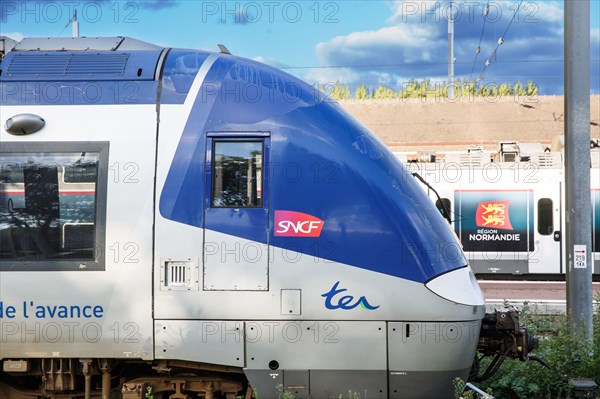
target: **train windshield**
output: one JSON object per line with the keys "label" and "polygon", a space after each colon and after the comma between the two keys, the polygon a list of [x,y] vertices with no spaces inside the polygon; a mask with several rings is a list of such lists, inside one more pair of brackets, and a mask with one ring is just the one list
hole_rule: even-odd
{"label": "train windshield", "polygon": [[0,261],[7,260],[21,262],[56,260],[95,260],[96,197],[99,161],[99,152],[74,152],[72,153],[2,153],[0,159]]}

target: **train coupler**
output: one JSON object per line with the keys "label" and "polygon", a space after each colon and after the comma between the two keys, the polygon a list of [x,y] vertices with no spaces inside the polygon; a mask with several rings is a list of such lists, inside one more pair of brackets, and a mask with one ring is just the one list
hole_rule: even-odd
{"label": "train coupler", "polygon": [[[476,382],[486,380],[496,373],[506,358],[518,359],[522,361],[529,361],[529,354],[538,347],[538,339],[530,334],[525,326],[520,323],[519,318],[519,310],[513,306],[507,306],[490,313],[486,313],[483,319],[477,348],[481,357],[476,356],[470,378],[470,380]],[[479,362],[483,357],[494,356],[494,358],[484,373],[479,376]]]}

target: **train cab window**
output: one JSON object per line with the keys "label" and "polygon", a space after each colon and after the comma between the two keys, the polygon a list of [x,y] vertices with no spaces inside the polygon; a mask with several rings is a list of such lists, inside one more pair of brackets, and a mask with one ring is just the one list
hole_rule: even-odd
{"label": "train cab window", "polygon": [[235,208],[252,207],[263,207],[262,188],[263,148],[263,141],[215,141],[213,145],[212,174],[212,188],[211,207],[231,207]]}
{"label": "train cab window", "polygon": [[553,221],[553,201],[548,198],[541,198],[538,202],[538,221],[537,225],[538,229],[538,233],[542,235],[549,235],[553,234],[554,230]]}
{"label": "train cab window", "polygon": [[[104,267],[101,247],[104,236],[104,226],[106,183],[99,180],[101,165],[107,163],[107,149],[87,142],[85,151],[73,151],[69,149],[80,146],[67,143],[38,145],[30,143],[11,152],[9,145],[4,145],[0,154],[0,270],[97,270]],[[48,147],[58,147],[56,152],[47,151]]]}

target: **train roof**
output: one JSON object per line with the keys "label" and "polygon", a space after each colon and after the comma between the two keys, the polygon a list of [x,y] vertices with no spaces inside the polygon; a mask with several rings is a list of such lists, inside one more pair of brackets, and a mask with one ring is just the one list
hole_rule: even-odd
{"label": "train roof", "polygon": [[25,38],[20,42],[4,37],[0,49],[3,49],[0,80],[5,82],[18,81],[127,81],[157,80],[157,68],[162,53],[165,48],[128,37],[112,37],[50,38]]}
{"label": "train roof", "polygon": [[113,37],[90,37],[68,38],[25,38],[16,44],[11,50],[17,52],[40,51],[80,51],[84,52],[107,51],[151,51],[162,50],[164,47],[138,40],[130,37],[119,36]]}

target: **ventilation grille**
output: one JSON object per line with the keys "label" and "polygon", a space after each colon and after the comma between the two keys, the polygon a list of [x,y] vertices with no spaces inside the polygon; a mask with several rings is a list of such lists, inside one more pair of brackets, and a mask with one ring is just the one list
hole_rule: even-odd
{"label": "ventilation grille", "polygon": [[123,76],[130,55],[126,53],[39,53],[35,54],[27,53],[20,53],[14,55],[6,69],[6,75],[13,78],[23,78],[42,77],[52,79],[76,78],[83,79],[92,77],[96,79],[99,78],[117,78]]}
{"label": "ventilation grille", "polygon": [[553,153],[550,152],[546,153],[542,153],[532,154],[530,158],[530,162],[535,163],[540,168],[557,168],[562,166],[562,158],[560,153]]}
{"label": "ventilation grille", "polygon": [[166,260],[161,262],[161,290],[198,290],[198,262],[191,260]]}
{"label": "ventilation grille", "polygon": [[184,263],[173,262],[169,262],[166,270],[167,272],[167,283],[172,286],[179,285],[184,285],[188,282],[186,275],[189,276],[188,266]]}
{"label": "ventilation grille", "polygon": [[489,156],[485,157],[483,153],[479,152],[470,152],[468,153],[450,153],[446,155],[445,160],[446,164],[452,163],[456,163],[461,166],[474,167],[482,167],[484,163],[489,163]]}
{"label": "ventilation grille", "polygon": [[481,167],[483,164],[483,155],[480,153],[469,153],[467,154],[461,154],[459,160],[460,166]]}

